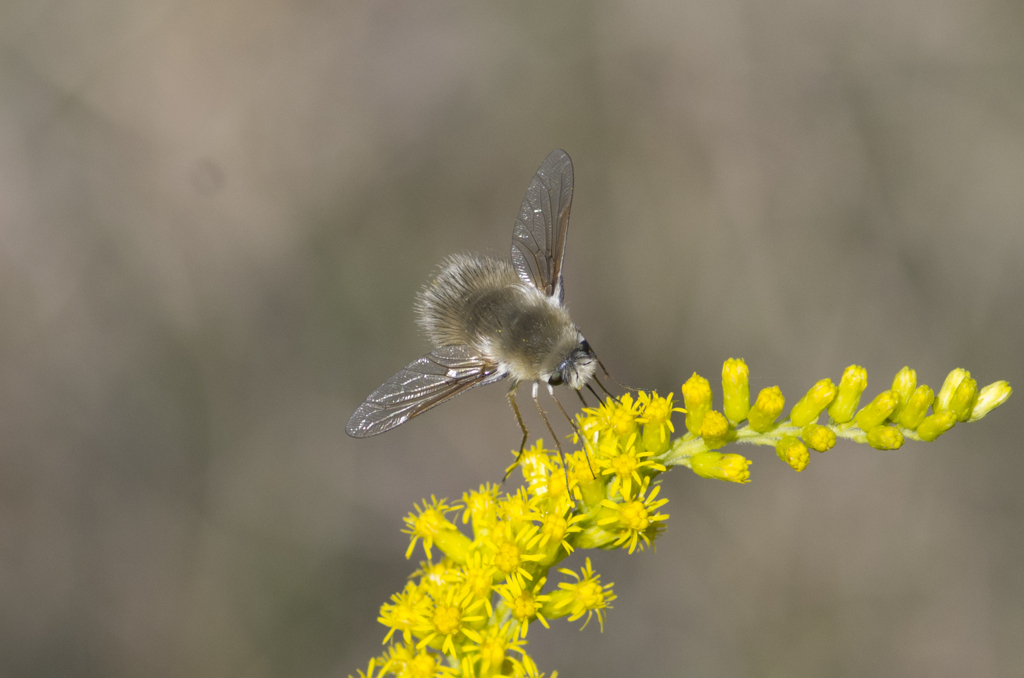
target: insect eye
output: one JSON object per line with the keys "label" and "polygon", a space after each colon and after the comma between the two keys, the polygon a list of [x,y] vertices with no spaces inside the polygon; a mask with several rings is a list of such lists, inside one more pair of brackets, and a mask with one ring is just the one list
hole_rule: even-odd
{"label": "insect eye", "polygon": [[549,377],[548,382],[549,384],[557,386],[563,384],[563,378],[560,371],[554,373]]}
{"label": "insect eye", "polygon": [[589,344],[587,340],[583,339],[580,344],[581,348],[588,354],[592,352]]}

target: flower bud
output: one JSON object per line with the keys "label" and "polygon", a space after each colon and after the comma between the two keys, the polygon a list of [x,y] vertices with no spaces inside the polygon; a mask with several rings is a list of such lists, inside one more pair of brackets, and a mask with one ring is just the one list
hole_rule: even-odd
{"label": "flower bud", "polygon": [[832,401],[836,395],[837,389],[833,382],[827,378],[817,382],[800,401],[796,403],[791,411],[790,418],[792,423],[799,428],[816,420],[819,416]]}
{"label": "flower bud", "polygon": [[783,460],[798,472],[805,469],[809,461],[809,455],[807,447],[799,440],[793,436],[786,435],[776,444],[776,452],[779,458]]}
{"label": "flower bud", "polygon": [[763,434],[773,427],[775,420],[784,409],[785,399],[778,385],[761,390],[754,405],[749,411],[747,416],[750,428]]}
{"label": "flower bud", "polygon": [[828,408],[829,417],[837,423],[845,423],[851,420],[860,400],[861,395],[867,384],[867,376],[866,371],[863,367],[856,365],[850,365],[845,369],[841,379],[836,397]]}
{"label": "flower bud", "polygon": [[892,390],[897,393],[899,401],[896,408],[890,416],[891,420],[896,421],[900,413],[915,390],[917,382],[917,378],[916,371],[906,366],[898,372],[893,381]]}
{"label": "flower bud", "polygon": [[904,442],[904,436],[898,428],[884,425],[879,425],[867,431],[867,442],[873,448],[881,450],[895,450],[902,446]]}
{"label": "flower bud", "polygon": [[898,403],[898,396],[895,391],[889,390],[881,393],[870,403],[857,413],[855,420],[857,425],[866,432],[873,428],[882,424],[886,420],[896,407]]}
{"label": "flower bud", "polygon": [[951,411],[947,410],[932,415],[926,418],[917,429],[918,434],[922,440],[930,442],[935,440],[939,436],[953,427],[956,421],[955,415]]}
{"label": "flower bud", "polygon": [[824,452],[832,448],[836,443],[836,434],[828,427],[812,423],[804,427],[801,434],[801,438],[805,442],[807,446],[819,452]]}
{"label": "flower bud", "polygon": [[730,358],[724,362],[722,375],[723,397],[723,410],[727,419],[734,425],[746,419],[750,406],[749,377],[749,369],[743,360]]}
{"label": "flower bud", "polygon": [[928,385],[921,385],[916,388],[909,398],[906,404],[900,412],[897,418],[897,422],[905,428],[915,430],[922,422],[926,416],[928,410],[935,398],[933,390]]}
{"label": "flower bud", "polygon": [[700,477],[740,483],[748,483],[750,478],[749,469],[751,461],[737,454],[724,454],[716,452],[701,452],[690,458],[691,469]]}
{"label": "flower bud", "polygon": [[714,410],[710,410],[705,416],[700,429],[700,434],[703,439],[706,446],[710,449],[715,449],[724,445],[728,442],[730,435],[730,426],[724,415]]}
{"label": "flower bud", "polygon": [[1012,389],[1007,381],[998,381],[982,388],[979,393],[970,417],[969,421],[976,421],[984,417],[991,411],[1005,402],[1012,393]]}
{"label": "flower bud", "polygon": [[711,409],[712,399],[712,394],[708,380],[694,373],[681,388],[684,399],[684,406],[687,411],[685,425],[690,432],[698,435],[705,415]]}
{"label": "flower bud", "polygon": [[959,384],[950,402],[950,409],[954,414],[958,422],[965,422],[970,418],[978,395],[977,381],[968,375]]}
{"label": "flower bud", "polygon": [[970,376],[968,371],[957,367],[948,374],[933,404],[933,410],[936,414],[950,409],[950,405],[957,388],[965,377]]}

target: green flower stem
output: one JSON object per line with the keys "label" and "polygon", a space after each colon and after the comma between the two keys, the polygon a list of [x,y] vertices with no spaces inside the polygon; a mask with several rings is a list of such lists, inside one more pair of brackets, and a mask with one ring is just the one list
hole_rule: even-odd
{"label": "green flower stem", "polygon": [[[673,441],[668,450],[664,453],[655,457],[656,461],[667,467],[680,466],[690,467],[689,458],[699,453],[711,451],[701,437],[688,433]],[[759,433],[747,425],[737,429],[731,442],[755,445],[776,446],[783,437],[788,435],[799,438],[803,428],[792,424],[791,420],[785,420],[764,433]],[[821,425],[829,429],[838,437],[858,443],[867,443],[867,433],[851,422],[843,424],[826,423]],[[920,441],[920,436],[913,430],[896,426],[906,439]]]}

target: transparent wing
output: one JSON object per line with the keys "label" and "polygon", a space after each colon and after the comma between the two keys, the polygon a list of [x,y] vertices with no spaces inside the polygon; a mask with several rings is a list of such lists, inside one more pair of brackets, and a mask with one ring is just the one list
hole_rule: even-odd
{"label": "transparent wing", "polygon": [[573,190],[573,168],[569,157],[563,150],[554,150],[544,161],[533,178],[528,188],[515,224],[512,241],[512,261],[520,278],[561,301],[564,294],[561,270]]}
{"label": "transparent wing", "polygon": [[476,355],[466,345],[452,345],[438,348],[413,362],[393,376],[366,398],[348,421],[345,432],[354,437],[367,437],[385,432],[445,401],[475,386],[498,381],[506,376],[496,365]]}

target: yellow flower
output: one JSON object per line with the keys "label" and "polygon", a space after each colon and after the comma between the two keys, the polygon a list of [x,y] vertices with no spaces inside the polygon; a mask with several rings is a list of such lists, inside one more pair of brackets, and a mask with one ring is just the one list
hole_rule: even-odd
{"label": "yellow flower", "polygon": [[902,446],[904,439],[903,434],[896,428],[884,425],[878,425],[867,432],[867,443],[876,449],[885,450],[895,450]]}
{"label": "yellow flower", "polygon": [[403,644],[399,644],[391,647],[385,658],[385,662],[378,676],[390,673],[399,678],[440,678],[456,675],[456,671],[442,663],[443,657],[423,648],[416,650]]}
{"label": "yellow flower", "polygon": [[907,404],[910,397],[916,389],[917,383],[917,376],[916,371],[905,365],[895,376],[891,390],[897,393],[899,400],[898,404],[894,411],[890,416],[891,420],[896,421],[903,409]]}
{"label": "yellow flower", "polygon": [[586,518],[584,514],[573,515],[571,510],[556,512],[552,512],[542,517],[539,533],[541,537],[538,546],[542,549],[550,543],[561,544],[567,554],[573,553],[573,548],[566,539],[571,534],[582,530],[576,523]]}
{"label": "yellow flower", "polygon": [[638,451],[635,445],[637,436],[634,432],[628,439],[625,444],[616,443],[614,451],[607,456],[597,460],[602,475],[616,475],[620,494],[627,500],[631,495],[632,482],[641,483],[640,471],[665,471],[666,467],[648,458],[654,455],[650,452]]}
{"label": "yellow flower", "polygon": [[424,616],[422,623],[413,630],[421,639],[417,645],[417,650],[421,650],[431,644],[446,654],[454,654],[455,649],[454,639],[461,634],[479,642],[481,636],[471,625],[476,622],[486,620],[484,616],[473,613],[484,604],[483,600],[475,599],[468,587],[451,585],[442,596],[432,601],[433,605]]}
{"label": "yellow flower", "polygon": [[661,453],[667,449],[671,441],[671,435],[675,430],[671,420],[672,412],[681,412],[685,413],[685,409],[673,407],[672,392],[666,397],[660,397],[654,391],[649,395],[641,390],[638,395],[638,401],[641,405],[641,416],[637,418],[637,422],[644,425],[641,443],[644,449],[655,454]]}
{"label": "yellow flower", "polygon": [[613,510],[614,514],[598,520],[597,524],[601,526],[615,525],[618,536],[614,543],[615,546],[628,547],[628,552],[633,553],[640,541],[647,545],[652,544],[650,536],[656,523],[668,519],[670,515],[657,513],[657,509],[667,503],[667,499],[656,499],[661,489],[658,484],[654,487],[649,496],[645,497],[651,478],[644,478],[636,498],[618,503],[608,500],[601,501],[602,506]]}
{"label": "yellow flower", "polygon": [[577,581],[559,583],[559,590],[553,593],[543,608],[548,617],[556,618],[569,615],[569,621],[576,621],[585,614],[588,615],[583,628],[588,624],[592,616],[596,614],[603,632],[603,611],[611,608],[610,602],[617,599],[613,592],[613,584],[601,585],[599,574],[594,573],[590,560],[588,557],[580,575],[569,569],[562,568],[558,571],[572,577]]}
{"label": "yellow flower", "polygon": [[907,402],[896,416],[897,423],[905,428],[916,430],[927,415],[927,410],[932,404],[935,398],[933,390],[928,385],[922,385],[917,387],[909,397]]}
{"label": "yellow flower", "polygon": [[491,603],[491,594],[493,587],[494,574],[498,571],[488,550],[485,557],[484,551],[475,550],[465,564],[460,567],[457,573],[459,581],[463,582],[475,599],[483,600],[489,618],[493,614],[493,609]]}
{"label": "yellow flower", "polygon": [[405,558],[410,558],[418,540],[422,538],[424,542],[424,548],[428,558],[432,557],[431,549],[435,542],[450,555],[454,555],[446,550],[444,546],[450,546],[456,553],[453,557],[458,557],[469,545],[469,540],[457,530],[453,524],[445,518],[446,513],[453,512],[453,508],[446,504],[446,500],[438,500],[432,494],[430,503],[424,500],[422,508],[414,504],[415,514],[411,513],[404,518],[407,528],[401,531],[412,536]]}
{"label": "yellow flower", "polygon": [[533,593],[536,591],[540,591],[547,579],[542,577],[530,590],[518,589],[514,586],[507,584],[494,588],[504,600],[510,611],[511,616],[518,622],[517,636],[524,639],[527,634],[529,621],[534,618],[538,619],[545,628],[549,628],[548,623],[541,612],[541,607],[550,599],[550,595]]}
{"label": "yellow flower", "polygon": [[426,597],[424,592],[412,582],[407,582],[403,591],[392,595],[391,602],[382,605],[378,622],[390,628],[382,643],[387,643],[396,631],[402,632],[404,641],[410,644],[412,630],[421,625],[430,606],[430,601]]}
{"label": "yellow flower", "polygon": [[738,454],[724,454],[717,452],[701,452],[690,458],[691,469],[700,477],[740,483],[746,483],[750,481],[749,467],[752,462]]}
{"label": "yellow flower", "polygon": [[867,373],[863,367],[856,365],[850,365],[844,370],[835,398],[828,408],[828,413],[832,420],[838,423],[845,423],[851,420],[860,400],[862,393],[867,385]]}
{"label": "yellow flower", "polygon": [[793,425],[801,428],[807,424],[815,421],[820,415],[831,403],[837,393],[837,388],[830,379],[825,378],[815,383],[804,397],[799,400],[791,410],[790,419]]}
{"label": "yellow flower", "polygon": [[866,432],[883,423],[892,415],[899,403],[899,394],[891,389],[879,394],[866,406],[855,415],[855,422],[862,430]]}
{"label": "yellow flower", "polygon": [[699,432],[704,441],[705,445],[710,449],[716,449],[724,445],[728,442],[731,431],[729,424],[725,416],[715,410],[710,410],[705,416],[700,428]]}
{"label": "yellow flower", "polygon": [[750,406],[749,377],[749,369],[743,360],[730,358],[724,362],[722,376],[723,398],[723,411],[727,419],[734,425],[746,419]]}
{"label": "yellow flower", "polygon": [[482,543],[493,552],[492,561],[499,574],[504,576],[507,584],[521,590],[525,588],[525,580],[534,580],[528,569],[533,562],[545,559],[545,555],[534,551],[535,547],[541,538],[537,526],[531,523],[524,524],[517,532],[510,523],[504,522]]}
{"label": "yellow flower", "polygon": [[969,420],[971,422],[979,420],[988,414],[992,410],[1004,403],[1012,393],[1012,389],[1007,381],[998,381],[983,387],[980,391],[977,398]]}
{"label": "yellow flower", "polygon": [[807,446],[819,452],[824,452],[832,448],[836,442],[836,435],[830,428],[812,423],[805,426],[801,433],[801,438]]}
{"label": "yellow flower", "polygon": [[[478,676],[485,677],[503,675],[503,665],[506,661],[510,663],[514,672],[519,672],[523,675],[536,675],[536,666],[524,650],[526,643],[512,628],[512,620],[490,626],[482,633],[480,642],[467,644],[463,647],[462,676]],[[519,653],[519,657],[509,656],[511,652]]]}
{"label": "yellow flower", "polygon": [[772,428],[776,419],[784,409],[785,399],[779,387],[775,386],[761,390],[754,405],[748,412],[747,418],[750,428],[757,432],[764,433]]}
{"label": "yellow flower", "polygon": [[687,414],[685,422],[687,429],[698,436],[705,415],[712,407],[712,394],[708,380],[695,373],[682,385],[682,392],[684,399],[684,404]]}
{"label": "yellow flower", "polygon": [[782,438],[776,445],[777,456],[788,464],[795,470],[799,472],[805,469],[809,461],[809,454],[806,446],[799,440],[793,436],[787,435]]}

